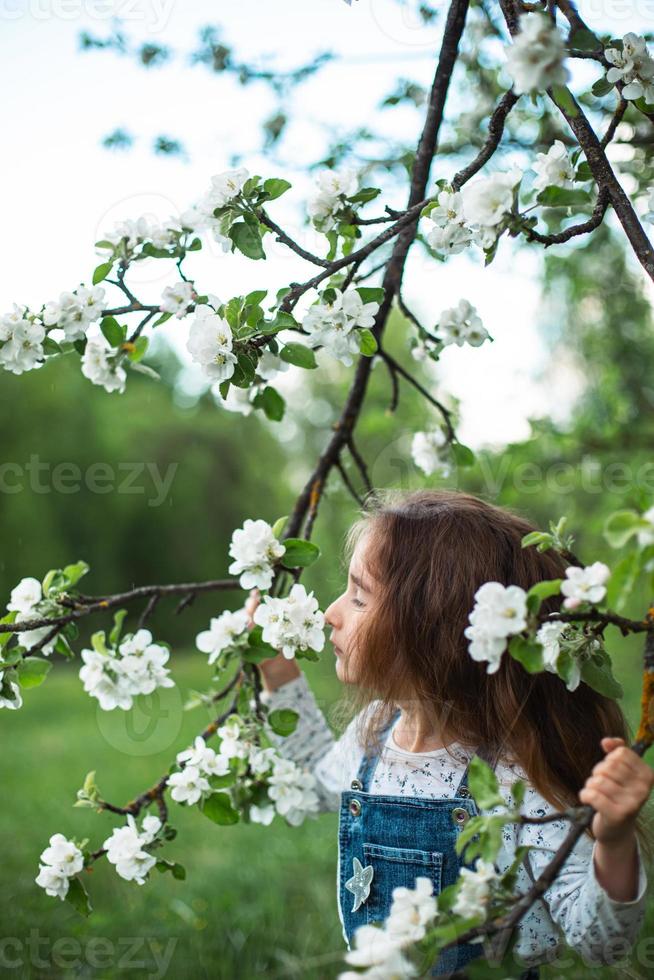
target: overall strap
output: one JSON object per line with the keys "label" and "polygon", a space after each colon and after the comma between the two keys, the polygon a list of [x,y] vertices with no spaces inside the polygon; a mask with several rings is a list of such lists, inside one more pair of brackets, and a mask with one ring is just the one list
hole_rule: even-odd
{"label": "overall strap", "polygon": [[454,795],[457,797],[470,797],[470,791],[468,787],[468,782],[469,768],[473,758],[477,756],[487,763],[494,770],[499,759],[500,753],[500,747],[494,744],[480,745],[475,752],[469,761]]}
{"label": "overall strap", "polygon": [[[368,792],[372,779],[380,754],[379,752],[373,752],[370,754],[364,754],[361,761],[357,775],[357,779],[360,784],[361,791]],[[380,734],[380,744],[383,745],[389,732],[401,714],[401,710],[399,708],[393,716],[390,721]]]}

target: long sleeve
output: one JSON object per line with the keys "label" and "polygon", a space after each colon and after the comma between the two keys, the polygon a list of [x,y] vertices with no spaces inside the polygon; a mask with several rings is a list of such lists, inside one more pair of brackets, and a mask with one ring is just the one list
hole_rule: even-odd
{"label": "long sleeve", "polygon": [[289,708],[299,713],[297,727],[291,735],[283,737],[267,731],[280,754],[308,770],[316,779],[316,790],[320,803],[320,812],[337,811],[340,804],[340,792],[347,787],[357,769],[361,751],[357,746],[355,731],[357,718],[353,719],[339,739],[335,739],[304,674],[271,692],[262,692],[261,698],[271,711],[282,708]]}
{"label": "long sleeve", "polygon": [[[517,952],[528,960],[543,952],[543,946],[557,947],[556,926],[564,939],[588,964],[596,965],[615,962],[635,943],[645,917],[647,881],[642,853],[638,845],[638,883],[636,899],[625,902],[613,900],[596,877],[594,861],[596,842],[584,834],[576,843],[555,880],[545,892],[542,901],[536,902],[522,920]],[[505,829],[505,847],[507,852],[514,851],[518,844],[531,845],[528,860],[534,878],[538,878],[569,831],[570,823],[562,819],[543,824],[508,825]],[[554,813],[554,809],[532,786],[528,786],[522,812],[532,817]],[[528,889],[532,882],[521,868],[520,891]],[[513,854],[506,853],[506,866]]]}

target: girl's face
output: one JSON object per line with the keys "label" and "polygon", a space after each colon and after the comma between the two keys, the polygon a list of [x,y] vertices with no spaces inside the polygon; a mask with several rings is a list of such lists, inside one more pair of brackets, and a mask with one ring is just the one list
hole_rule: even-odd
{"label": "girl's face", "polygon": [[329,606],[325,612],[325,620],[333,628],[329,639],[333,644],[336,657],[336,674],[343,683],[356,683],[356,655],[354,639],[363,617],[370,614],[375,605],[374,581],[365,570],[364,560],[366,545],[366,534],[363,534],[357,543],[350,562],[347,587],[346,591]]}

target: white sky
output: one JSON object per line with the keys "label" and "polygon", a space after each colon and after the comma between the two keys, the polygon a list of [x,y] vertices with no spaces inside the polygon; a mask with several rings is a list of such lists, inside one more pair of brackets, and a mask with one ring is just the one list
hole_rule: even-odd
{"label": "white sky", "polygon": [[[14,301],[36,306],[87,280],[98,261],[92,244],[119,219],[152,212],[162,218],[181,211],[203,191],[211,175],[229,167],[232,153],[241,153],[249,172],[290,177],[295,187],[270,212],[310,248],[319,248],[321,239],[299,225],[300,210],[312,183],[300,173],[289,174],[259,156],[260,124],[277,103],[266,87],[256,83],[245,89],[228,77],[215,77],[200,65],[189,69],[180,58],[163,68],[146,71],[129,59],[105,53],[78,54],[78,33],[82,28],[103,36],[114,13],[134,40],[151,39],[183,51],[193,48],[201,25],[222,24],[223,38],[243,60],[269,58],[271,64],[287,68],[304,63],[314,53],[331,48],[343,57],[297,91],[293,105],[294,123],[281,152],[299,166],[318,157],[326,147],[325,123],[348,129],[366,124],[393,137],[414,137],[420,118],[408,108],[378,113],[376,105],[402,74],[429,84],[442,26],[424,27],[396,0],[359,0],[349,7],[341,0],[245,0],[219,4],[205,0],[0,0],[0,52],[6,80],[1,116],[6,145],[3,160],[0,307],[7,310]],[[547,364],[537,329],[539,294],[536,282],[539,252],[518,252],[506,241],[489,270],[465,253],[442,266],[415,252],[408,267],[404,296],[427,325],[434,325],[441,311],[466,296],[478,309],[495,342],[476,350],[453,348],[443,354],[439,386],[463,399],[461,438],[476,447],[484,443],[500,444],[529,435],[528,415],[564,415],[575,387],[573,376],[561,370],[537,380]],[[275,289],[303,275],[307,267],[266,238],[269,261],[256,263],[211,246],[188,264],[203,289],[225,298],[257,287]],[[652,22],[654,0],[589,0],[579,5],[592,26],[610,27],[617,35]],[[163,272],[173,264],[152,262],[130,281],[144,280],[136,292],[151,301],[176,277]],[[152,156],[151,139],[161,133],[180,138],[190,150],[191,161]],[[121,125],[140,136],[134,150],[112,154],[100,146],[101,138]],[[167,335],[181,334],[180,351],[188,327],[175,323],[166,326]]]}

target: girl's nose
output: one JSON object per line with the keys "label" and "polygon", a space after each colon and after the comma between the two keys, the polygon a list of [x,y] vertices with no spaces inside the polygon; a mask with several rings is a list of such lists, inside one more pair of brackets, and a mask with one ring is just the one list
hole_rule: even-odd
{"label": "girl's nose", "polygon": [[334,628],[337,628],[337,620],[335,614],[337,603],[333,602],[325,611],[324,616],[327,623]]}

